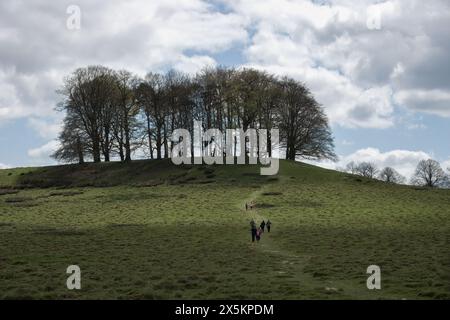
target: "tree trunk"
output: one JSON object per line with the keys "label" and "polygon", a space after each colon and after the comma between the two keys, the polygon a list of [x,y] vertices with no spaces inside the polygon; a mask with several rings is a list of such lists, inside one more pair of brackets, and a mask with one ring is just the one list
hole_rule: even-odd
{"label": "tree trunk", "polygon": [[105,132],[105,139],[104,143],[103,148],[104,161],[106,162],[110,162],[110,152],[109,148],[110,141],[109,136],[109,132],[107,129]]}
{"label": "tree trunk", "polygon": [[130,136],[129,123],[127,115],[125,115],[124,122],[125,140],[125,161],[131,161],[131,153],[130,140]]}
{"label": "tree trunk", "polygon": [[164,158],[168,158],[168,146],[167,131],[167,127],[164,121]]}
{"label": "tree trunk", "polygon": [[147,131],[149,147],[150,157],[153,161],[154,158],[153,153],[152,141],[151,136],[151,128],[150,121],[150,117],[147,113],[146,117],[147,123]]}
{"label": "tree trunk", "polygon": [[78,158],[78,162],[79,164],[83,164],[84,162],[84,157],[82,145],[81,141],[79,137],[77,137],[77,144]]}
{"label": "tree trunk", "polygon": [[162,139],[161,131],[161,127],[160,125],[157,129],[156,145],[157,151],[157,159],[160,160],[161,158]]}
{"label": "tree trunk", "polygon": [[100,140],[98,136],[97,136],[92,139],[93,145],[93,152],[92,150],[93,155],[93,159],[95,163],[101,162],[100,151]]}

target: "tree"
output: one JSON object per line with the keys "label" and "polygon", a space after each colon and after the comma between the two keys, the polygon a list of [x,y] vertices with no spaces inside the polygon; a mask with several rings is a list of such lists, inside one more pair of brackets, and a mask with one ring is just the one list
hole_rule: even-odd
{"label": "tree", "polygon": [[432,159],[427,159],[429,160],[424,160],[420,161],[417,167],[414,175],[412,179],[412,184],[425,186],[430,187],[442,187],[448,182],[448,178],[438,162]]}
{"label": "tree", "polygon": [[165,120],[167,113],[165,101],[164,101],[166,92],[165,81],[164,77],[160,74],[149,73],[146,77],[144,81],[141,82],[137,89],[137,100],[145,115],[147,132],[149,144],[150,154],[153,155],[153,140],[155,140],[157,156],[157,160],[162,158],[162,149],[164,142],[163,140],[164,134],[163,130],[165,125]]}
{"label": "tree", "polygon": [[89,150],[88,138],[81,128],[81,122],[76,116],[72,114],[64,119],[64,124],[62,132],[59,134],[59,138],[60,146],[51,156],[57,160],[63,162],[72,163],[77,162],[82,165],[85,161],[86,154]]}
{"label": "tree", "polygon": [[353,161],[351,161],[351,162],[347,164],[346,168],[346,172],[348,172],[352,174],[357,174],[358,172],[358,165]]}
{"label": "tree", "polygon": [[375,164],[368,162],[363,162],[359,164],[358,164],[356,168],[356,172],[360,175],[367,178],[375,178],[378,172],[378,170]]}
{"label": "tree", "polygon": [[406,180],[407,179],[400,174],[394,169],[390,167],[385,167],[379,174],[379,179],[383,181],[388,183],[403,184]]}
{"label": "tree", "polygon": [[110,140],[109,131],[112,119],[112,104],[111,99],[113,95],[111,81],[112,70],[101,66],[91,66],[84,68],[80,68],[74,71],[70,76],[65,79],[62,88],[57,92],[64,97],[60,104],[60,110],[66,111],[66,117],[76,117],[80,124],[79,128],[88,137],[94,162],[100,162],[102,150],[106,161],[109,161]]}
{"label": "tree", "polygon": [[[129,72],[125,70],[120,70],[115,75],[116,97],[116,104],[117,106],[115,120],[115,135],[118,142],[119,154],[121,155],[121,159],[127,161],[131,161],[131,140],[137,126],[136,117],[139,111],[136,96],[136,91],[139,84],[139,80]],[[123,148],[125,151],[125,155],[123,155]]]}
{"label": "tree", "polygon": [[336,156],[333,151],[334,147],[333,140],[328,124],[328,120],[323,111],[322,107],[319,105],[310,92],[304,85],[289,78],[283,78],[280,84],[283,92],[280,104],[280,120],[281,140],[282,144],[286,149],[286,159],[294,160],[298,157],[309,159],[330,159],[335,160]]}

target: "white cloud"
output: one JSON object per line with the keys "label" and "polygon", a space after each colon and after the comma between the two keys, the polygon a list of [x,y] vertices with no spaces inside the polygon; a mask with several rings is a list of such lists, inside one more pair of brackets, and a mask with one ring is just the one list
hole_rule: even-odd
{"label": "white cloud", "polygon": [[[324,107],[332,122],[346,127],[385,128],[395,124],[394,111],[395,103],[419,112],[429,112],[443,116],[450,116],[450,64],[448,58],[450,47],[447,31],[450,27],[450,7],[448,2],[443,0],[422,1],[416,0],[361,1],[331,0],[321,3],[307,0],[292,1],[288,0],[234,0],[219,3],[227,10],[218,10],[217,3],[199,0],[150,1],[142,0],[95,2],[84,0],[76,1],[82,12],[81,31],[69,31],[66,26],[68,0],[49,3],[43,0],[24,3],[10,0],[0,3],[0,87],[0,120],[22,117],[51,115],[58,99],[54,91],[67,73],[80,66],[99,63],[116,68],[126,68],[141,75],[148,71],[172,67],[191,73],[206,65],[216,65],[211,55],[241,45],[248,60],[247,64],[281,74],[288,74],[307,83]],[[380,13],[381,30],[368,30],[367,25],[369,8]]]}
{"label": "white cloud", "polygon": [[[241,44],[247,41],[246,18],[233,12],[225,13],[218,11],[210,2],[198,0],[151,1],[141,0],[97,2],[85,0],[76,1],[81,10],[81,30],[74,31],[66,29],[66,20],[69,16],[65,10],[71,2],[67,0],[52,2],[41,0],[24,3],[11,0],[0,2],[0,88],[0,120],[28,117],[43,117],[53,115],[58,98],[54,91],[61,85],[63,77],[78,67],[93,64],[102,64],[115,68],[125,68],[142,75],[148,72],[173,67],[192,73],[204,64],[214,65],[215,61],[208,55],[228,49],[237,44]],[[199,56],[194,52],[203,52]]]}
{"label": "white cloud", "polygon": [[357,162],[372,162],[380,169],[388,166],[394,168],[401,174],[409,179],[413,175],[418,163],[422,160],[433,158],[431,155],[422,151],[398,150],[393,150],[385,152],[381,152],[379,149],[373,148],[365,148],[348,155],[339,157],[339,161],[335,163],[330,161],[314,162],[308,162],[314,164],[315,164],[328,169],[340,169],[345,168],[348,163],[352,161]]}
{"label": "white cloud", "polygon": [[191,57],[181,56],[179,60],[179,61],[174,64],[173,68],[180,71],[191,74],[194,74],[199,71],[203,68],[217,65],[216,61],[212,58],[208,56],[193,56]]}
{"label": "white cloud", "polygon": [[6,169],[11,168],[11,166],[4,164],[0,163],[0,169]]}
{"label": "white cloud", "polygon": [[444,117],[450,117],[450,91],[436,90],[419,90],[404,90],[398,91],[395,95],[395,99],[398,104],[408,106],[412,109],[415,110],[438,115]]}
{"label": "white cloud", "polygon": [[[245,52],[250,65],[270,70],[279,74],[288,74],[306,83],[324,106],[332,122],[347,127],[384,128],[395,125],[395,103],[417,112],[430,112],[447,117],[450,109],[450,64],[448,58],[450,47],[447,31],[450,27],[450,6],[448,1],[434,0],[425,2],[393,0],[381,2],[377,1],[362,1],[332,0],[322,3],[305,0],[294,1],[282,0],[273,1],[235,0],[229,6],[249,18],[255,31],[250,43]],[[381,30],[371,30],[367,27],[368,11],[379,12]],[[407,100],[402,90],[414,91],[427,90],[418,100],[409,92]]]}
{"label": "white cloud", "polygon": [[47,143],[37,148],[32,149],[28,150],[28,155],[31,159],[33,164],[37,165],[42,164],[48,164],[50,160],[50,155],[56,151],[59,146],[59,142],[55,140],[52,140]]}
{"label": "white cloud", "polygon": [[28,119],[28,125],[38,133],[42,138],[49,139],[53,139],[57,138],[58,135],[62,129],[63,124],[62,121],[58,120],[49,121],[45,119],[32,117]]}
{"label": "white cloud", "polygon": [[18,73],[15,68],[2,69],[0,64],[0,121],[28,117],[50,117],[55,116],[55,109],[57,100],[56,89],[61,85],[62,77],[62,73],[52,69],[38,73]]}
{"label": "white cloud", "polygon": [[445,171],[446,170],[447,173],[450,174],[450,156],[449,159],[443,162],[442,163],[442,167]]}

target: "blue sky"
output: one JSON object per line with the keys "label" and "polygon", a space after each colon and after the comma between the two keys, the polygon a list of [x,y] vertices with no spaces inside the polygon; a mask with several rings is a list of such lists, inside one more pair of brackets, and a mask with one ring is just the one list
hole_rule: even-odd
{"label": "blue sky", "polygon": [[71,2],[37,0],[27,4],[8,0],[0,3],[0,159],[0,167],[53,164],[48,155],[58,146],[55,139],[60,128],[62,115],[53,110],[59,98],[55,93],[63,77],[78,67],[93,64],[102,64],[115,68],[125,68],[142,76],[149,71],[161,71],[173,68],[193,74],[206,65],[245,66],[263,69],[280,76],[288,75],[304,82],[323,106],[330,120],[340,161],[320,163],[325,167],[340,168],[350,161],[371,161],[380,166],[393,166],[406,176],[411,175],[418,160],[431,157],[440,161],[444,167],[450,166],[450,53],[450,4],[444,0],[426,1],[359,1],[341,0],[321,2],[305,0],[229,1],[203,1],[199,0],[147,1],[142,0],[98,2],[84,0],[78,1],[80,29],[69,29],[66,24],[74,16],[66,11]]}

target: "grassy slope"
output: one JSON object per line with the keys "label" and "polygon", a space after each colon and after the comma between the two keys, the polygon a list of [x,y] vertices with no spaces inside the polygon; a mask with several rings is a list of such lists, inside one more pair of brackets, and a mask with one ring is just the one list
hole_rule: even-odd
{"label": "grassy slope", "polygon": [[[257,166],[175,167],[164,161],[140,161],[127,165],[117,163],[94,165],[0,170],[0,194],[20,189],[19,193],[0,195],[0,298],[134,298],[151,299],[178,298],[333,299],[423,298],[450,299],[450,192],[446,190],[423,190],[410,187],[389,185],[303,164],[282,161],[280,175],[275,178],[259,176]],[[273,233],[265,234],[259,244],[250,244],[249,221],[251,217],[258,220],[270,218],[273,223]],[[82,270],[82,291],[67,291],[65,270],[69,264],[79,264]],[[366,287],[366,268],[373,263],[382,268],[382,291],[369,291]],[[251,213],[243,210],[245,201],[255,200],[260,207]]]}

